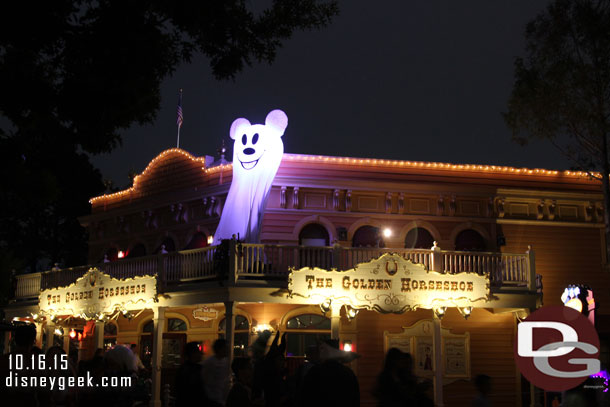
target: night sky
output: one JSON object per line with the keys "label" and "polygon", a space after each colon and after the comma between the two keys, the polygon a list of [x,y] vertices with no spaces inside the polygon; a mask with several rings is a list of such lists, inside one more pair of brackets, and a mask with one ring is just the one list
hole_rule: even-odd
{"label": "night sky", "polygon": [[299,32],[286,42],[272,65],[258,64],[238,75],[234,82],[214,80],[206,58],[200,57],[179,69],[163,84],[161,109],[154,125],[133,128],[123,133],[123,145],[111,154],[94,157],[93,162],[120,188],[129,184],[127,175],[130,170],[141,172],[152,158],[164,150],[176,146],[176,109],[178,88],[183,88],[184,123],[181,132],[180,147],[195,155],[215,155],[223,139],[229,148],[227,158],[231,161],[232,154],[229,127],[235,118],[244,117],[255,123],[262,123],[269,110],[280,108],[288,114],[289,122],[284,138],[285,152],[293,153],[550,168],[565,169],[571,164],[547,142],[538,142],[523,148],[511,141],[509,132],[501,116],[512,87],[514,58],[523,54],[525,24],[545,7],[546,2],[526,0],[428,1],[387,1],[375,3],[362,0],[340,1],[340,14],[329,27],[317,31]]}

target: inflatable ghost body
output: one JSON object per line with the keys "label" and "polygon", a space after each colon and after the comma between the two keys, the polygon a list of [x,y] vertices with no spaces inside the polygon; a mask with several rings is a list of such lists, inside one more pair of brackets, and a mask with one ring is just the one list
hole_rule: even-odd
{"label": "inflatable ghost body", "polygon": [[259,242],[262,219],[266,203],[273,180],[277,172],[283,156],[283,147],[282,136],[289,120],[282,110],[273,110],[267,116],[264,124],[251,124],[246,118],[238,118],[232,124],[230,130],[230,137],[234,140],[233,159],[233,173],[232,182],[214,238],[214,244],[219,244],[222,239],[229,239],[234,235],[239,236],[241,241],[252,243]]}

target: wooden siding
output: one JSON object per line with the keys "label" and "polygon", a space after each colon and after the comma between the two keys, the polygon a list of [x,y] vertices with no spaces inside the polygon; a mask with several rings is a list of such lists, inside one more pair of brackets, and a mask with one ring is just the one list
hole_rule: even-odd
{"label": "wooden siding", "polygon": [[[536,256],[536,272],[543,276],[543,299],[544,305],[561,305],[560,297],[567,284],[586,284],[593,288],[596,301],[602,304],[610,304],[610,274],[602,269],[602,250],[600,229],[596,228],[545,226],[529,225],[498,225],[506,239],[506,245],[502,250],[508,252],[522,252],[526,250],[528,245],[532,245]],[[605,314],[610,314],[610,309],[603,307],[598,311]]]}
{"label": "wooden siding", "polygon": [[[450,309],[442,321],[442,327],[451,329],[452,333],[470,332],[471,374],[473,378],[479,374],[486,374],[492,377],[493,385],[491,400],[494,406],[516,406],[519,400],[515,393],[517,378],[513,356],[514,322],[512,313],[496,315],[484,309],[476,309],[467,321],[454,309]],[[412,325],[419,320],[432,318],[432,312],[428,310],[420,310],[415,312],[408,312],[402,315],[383,315],[370,311],[361,311],[356,319],[358,331],[356,344],[358,353],[363,356],[357,361],[357,369],[361,392],[362,405],[376,405],[372,394],[376,379],[383,366],[384,352],[383,334],[385,330],[391,333],[401,333],[403,327]],[[445,406],[469,406],[476,393],[474,386],[469,380],[458,380],[443,386]]]}

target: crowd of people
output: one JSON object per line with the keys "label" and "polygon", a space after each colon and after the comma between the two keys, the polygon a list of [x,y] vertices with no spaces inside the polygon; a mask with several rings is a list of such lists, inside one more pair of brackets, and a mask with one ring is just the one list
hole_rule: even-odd
{"label": "crowd of people", "polygon": [[[197,341],[185,344],[183,362],[176,373],[171,395],[165,394],[164,404],[176,406],[225,407],[318,407],[333,406],[360,407],[360,388],[357,378],[348,364],[359,355],[339,349],[338,341],[326,340],[307,348],[305,361],[289,374],[286,365],[286,335],[276,334],[270,346],[266,346],[272,334],[267,331],[258,337],[252,347],[251,357],[236,357],[229,363],[227,340],[217,339],[213,346],[213,355],[204,360],[203,349]],[[59,346],[51,346],[45,354],[46,366],[28,365],[29,360],[35,361],[44,352],[35,346],[36,333],[34,325],[25,325],[17,328],[14,334],[14,348],[11,354],[3,355],[0,367],[3,380],[10,374],[17,383],[19,375],[44,376],[57,384],[61,377],[66,384],[68,378],[89,377],[93,386],[56,386],[52,389],[47,386],[8,386],[5,380],[1,385],[2,401],[9,405],[55,407],[103,406],[128,407],[148,405],[150,398],[150,379],[144,380],[146,370],[139,357],[136,345],[126,346],[118,345],[106,351],[98,349],[90,360],[73,363]],[[373,393],[379,407],[426,407],[433,406],[431,386],[429,382],[419,380],[413,373],[413,361],[410,354],[393,348],[387,352],[382,370],[377,379]],[[491,406],[487,397],[490,386],[489,376],[477,378],[476,383],[479,393],[472,405],[479,407]],[[106,378],[131,378],[128,385],[105,387],[99,385]],[[20,371],[15,371],[14,355],[22,355],[25,363]]]}

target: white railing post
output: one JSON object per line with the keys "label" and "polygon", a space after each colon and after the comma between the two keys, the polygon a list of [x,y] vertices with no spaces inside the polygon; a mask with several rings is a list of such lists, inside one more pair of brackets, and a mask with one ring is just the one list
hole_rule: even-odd
{"label": "white railing post", "polygon": [[442,255],[441,248],[438,246],[436,241],[433,242],[433,246],[431,249],[431,269],[434,271],[439,272],[443,272]]}
{"label": "white railing post", "polygon": [[228,282],[228,286],[235,286],[238,276],[238,269],[237,271],[238,260],[237,243],[234,237],[230,240],[229,245],[228,253],[229,259]]}
{"label": "white railing post", "polygon": [[536,292],[536,279],[535,258],[535,254],[534,250],[530,244],[527,251],[528,259],[529,276],[528,287],[529,292]]}

